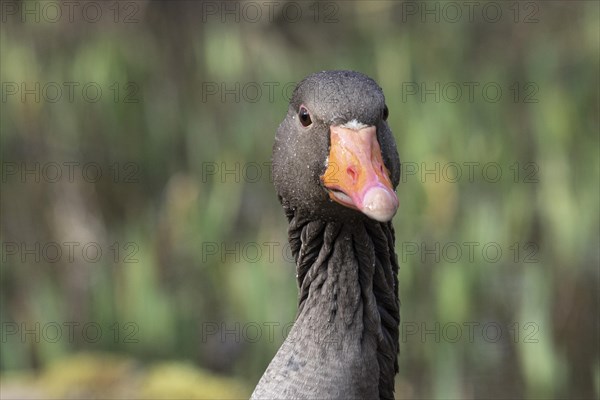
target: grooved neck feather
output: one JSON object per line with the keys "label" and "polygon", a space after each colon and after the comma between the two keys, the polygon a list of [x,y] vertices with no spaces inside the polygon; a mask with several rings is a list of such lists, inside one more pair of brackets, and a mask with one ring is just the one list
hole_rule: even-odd
{"label": "grooved neck feather", "polygon": [[285,398],[393,399],[394,376],[397,371],[399,309],[397,276],[398,266],[394,249],[394,235],[391,223],[380,223],[366,219],[350,223],[304,220],[286,208],[290,220],[289,239],[296,262],[299,290],[299,306],[296,321],[288,336],[264,374],[252,395],[252,399]]}

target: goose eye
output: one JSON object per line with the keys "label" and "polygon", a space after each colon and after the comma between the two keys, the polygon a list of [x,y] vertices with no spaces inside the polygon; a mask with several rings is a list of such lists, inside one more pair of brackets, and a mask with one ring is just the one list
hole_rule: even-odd
{"label": "goose eye", "polygon": [[387,119],[389,115],[389,111],[387,105],[384,106],[384,107],[382,116],[384,121],[387,120]]}
{"label": "goose eye", "polygon": [[309,113],[305,106],[301,106],[299,110],[298,114],[301,124],[305,127],[306,127],[312,124],[312,121]]}

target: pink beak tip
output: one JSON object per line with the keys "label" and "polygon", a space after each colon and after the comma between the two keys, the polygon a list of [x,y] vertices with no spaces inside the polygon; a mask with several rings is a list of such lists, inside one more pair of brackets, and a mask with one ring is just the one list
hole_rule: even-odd
{"label": "pink beak tip", "polygon": [[382,222],[387,222],[391,220],[397,211],[399,204],[396,194],[387,188],[378,185],[370,188],[366,191],[363,197],[361,207],[358,208],[370,218]]}

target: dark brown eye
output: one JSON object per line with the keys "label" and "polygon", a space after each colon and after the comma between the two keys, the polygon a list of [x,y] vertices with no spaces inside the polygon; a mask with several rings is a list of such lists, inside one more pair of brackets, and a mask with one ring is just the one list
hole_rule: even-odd
{"label": "dark brown eye", "polygon": [[389,115],[389,111],[387,105],[385,105],[383,111],[382,116],[384,121],[387,120],[387,119]]}
{"label": "dark brown eye", "polygon": [[306,127],[312,124],[312,121],[309,113],[305,106],[301,106],[299,110],[298,114],[301,124],[305,127]]}

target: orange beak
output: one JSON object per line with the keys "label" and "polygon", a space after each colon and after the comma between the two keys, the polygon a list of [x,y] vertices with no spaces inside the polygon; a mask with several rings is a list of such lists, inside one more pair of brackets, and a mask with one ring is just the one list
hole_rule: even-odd
{"label": "orange beak", "polygon": [[328,192],[331,199],[345,206],[359,210],[370,218],[382,222],[390,221],[398,209],[398,200],[389,177],[389,172],[383,163],[380,146],[377,139],[375,126],[371,126],[356,130],[351,129],[340,126],[330,126],[330,133],[331,145],[325,173],[320,178]]}

